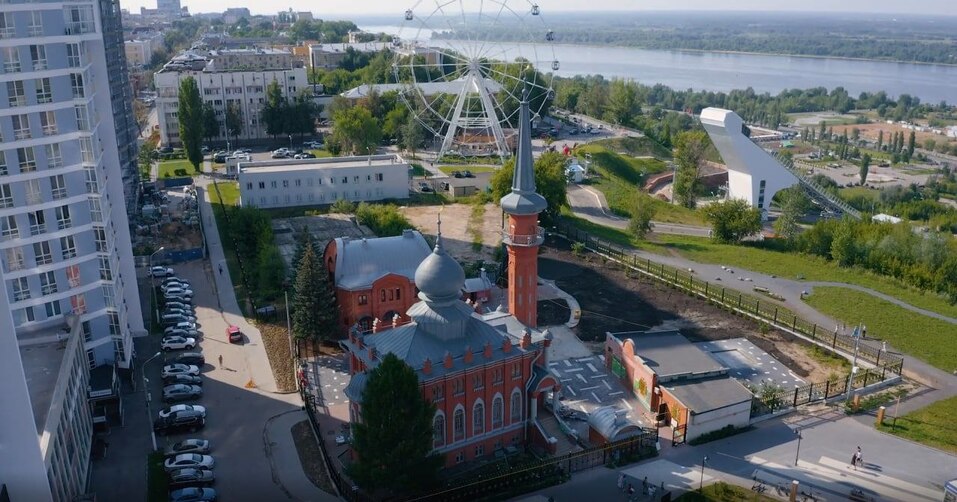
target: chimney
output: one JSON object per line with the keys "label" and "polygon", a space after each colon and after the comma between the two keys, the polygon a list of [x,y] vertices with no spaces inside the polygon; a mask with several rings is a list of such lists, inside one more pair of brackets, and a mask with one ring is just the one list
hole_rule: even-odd
{"label": "chimney", "polygon": [[493,352],[492,347],[490,342],[486,342],[483,352],[483,356],[487,359],[491,359],[493,355]]}
{"label": "chimney", "polygon": [[392,326],[393,328],[397,327],[399,323],[401,318],[399,314],[395,314],[392,319]]}
{"label": "chimney", "polygon": [[512,343],[510,338],[506,338],[503,343],[502,347],[502,351],[505,353],[510,353],[512,347]]}
{"label": "chimney", "polygon": [[471,364],[473,361],[473,355],[472,350],[470,344],[465,347],[464,355],[463,359],[466,364]]}
{"label": "chimney", "polygon": [[453,366],[453,359],[451,353],[448,351],[446,351],[444,358],[443,364],[446,369],[451,369]]}
{"label": "chimney", "polygon": [[375,318],[372,323],[372,332],[374,333],[378,333],[380,329],[380,322],[379,318]]}
{"label": "chimney", "polygon": [[431,374],[432,368],[432,364],[430,358],[426,358],[426,360],[424,361],[422,370],[425,375],[427,375]]}
{"label": "chimney", "polygon": [[522,339],[520,345],[522,349],[528,349],[532,344],[530,331],[526,328],[523,332]]}

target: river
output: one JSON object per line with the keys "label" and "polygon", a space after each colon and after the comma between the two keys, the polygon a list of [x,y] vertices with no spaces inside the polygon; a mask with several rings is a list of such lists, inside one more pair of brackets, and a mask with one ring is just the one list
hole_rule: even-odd
{"label": "river", "polygon": [[[726,91],[750,87],[757,91],[776,94],[785,89],[804,89],[816,87],[834,88],[842,85],[855,98],[859,93],[885,91],[892,98],[906,93],[920,98],[922,102],[957,104],[957,66],[931,65],[874,61],[732,53],[649,50],[625,47],[607,46],[525,44],[512,43],[498,47],[486,45],[486,49],[510,58],[520,55],[540,63],[547,72],[551,59],[559,60],[560,68],[556,75],[564,77],[599,73],[607,78],[625,78],[647,85],[662,84],[675,89]],[[363,26],[364,31],[409,35],[396,26]],[[462,47],[463,41],[434,41],[436,45],[449,44]]]}

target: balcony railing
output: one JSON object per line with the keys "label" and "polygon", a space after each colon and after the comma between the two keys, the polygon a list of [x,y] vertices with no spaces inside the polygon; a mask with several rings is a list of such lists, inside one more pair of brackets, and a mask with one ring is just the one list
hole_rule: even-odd
{"label": "balcony railing", "polygon": [[535,234],[526,234],[528,235],[510,233],[509,231],[503,230],[502,234],[504,243],[508,245],[521,246],[536,246],[541,245],[544,240],[545,229],[537,225]]}

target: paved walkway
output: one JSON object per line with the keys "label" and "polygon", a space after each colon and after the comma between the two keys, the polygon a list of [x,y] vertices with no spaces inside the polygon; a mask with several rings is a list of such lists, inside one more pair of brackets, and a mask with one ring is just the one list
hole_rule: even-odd
{"label": "paved walkway", "polygon": [[264,447],[268,454],[273,479],[283,490],[291,500],[300,501],[335,501],[340,499],[336,496],[324,491],[312,483],[305,473],[301,465],[291,429],[294,425],[309,418],[304,410],[295,410],[272,417],[266,423],[263,434]]}
{"label": "paved walkway", "polygon": [[212,270],[218,270],[220,266],[224,272],[213,274],[216,292],[224,318],[228,324],[238,326],[245,336],[243,355],[253,383],[257,387],[268,392],[278,392],[259,329],[247,322],[237,302],[232,281],[228,271],[223,248],[207,191],[211,181],[205,178],[196,178],[197,197],[201,202],[199,206],[210,262]]}
{"label": "paved walkway", "polygon": [[[605,196],[599,191],[583,185],[569,184],[567,188],[567,194],[568,202],[576,216],[580,217],[596,224],[624,230],[628,228],[629,220],[611,213]],[[653,232],[657,233],[706,237],[710,237],[710,227],[652,221],[654,228]]]}

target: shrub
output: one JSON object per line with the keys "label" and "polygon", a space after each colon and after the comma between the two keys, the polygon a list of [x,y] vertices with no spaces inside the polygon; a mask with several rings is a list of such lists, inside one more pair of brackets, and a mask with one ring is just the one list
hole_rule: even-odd
{"label": "shrub", "polygon": [[412,224],[400,213],[395,205],[375,205],[362,202],[355,210],[356,217],[358,222],[369,227],[376,235],[380,237],[401,235],[404,230],[414,228]]}
{"label": "shrub", "polygon": [[730,424],[720,429],[703,434],[688,442],[691,445],[698,445],[739,434],[753,429],[753,427],[749,426],[742,428],[736,428]]}
{"label": "shrub", "polygon": [[585,247],[584,243],[578,242],[574,242],[571,246],[572,253],[577,256],[582,257],[585,253]]}
{"label": "shrub", "polygon": [[329,211],[331,213],[352,214],[356,212],[356,205],[352,202],[346,199],[340,199],[333,203],[330,207]]}

